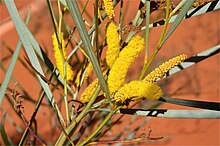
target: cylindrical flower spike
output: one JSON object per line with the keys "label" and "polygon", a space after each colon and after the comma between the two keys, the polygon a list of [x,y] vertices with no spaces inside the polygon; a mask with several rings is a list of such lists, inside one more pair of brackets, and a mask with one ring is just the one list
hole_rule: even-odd
{"label": "cylindrical flower spike", "polygon": [[84,78],[83,79],[81,82],[80,78],[81,80],[82,70],[82,69],[78,71],[77,75],[76,76],[75,83],[77,87],[83,82],[83,80],[85,80],[87,80],[89,76],[93,70],[93,67],[91,62],[89,62],[87,66],[87,68],[85,72],[84,73]]}
{"label": "cylindrical flower spike", "polygon": [[[60,50],[60,49],[57,39],[55,32],[52,37],[53,41],[53,49],[55,53],[54,56],[55,56],[56,64],[58,70],[62,78],[64,79],[64,65],[66,58],[67,60],[66,51],[65,42],[63,38],[63,33],[59,33],[58,36],[59,41],[61,44],[62,49]],[[73,76],[73,72],[70,65],[66,62],[66,79],[67,81],[72,80]],[[62,57],[61,51],[62,51],[63,55]]]}
{"label": "cylindrical flower spike", "polygon": [[113,0],[102,0],[104,1],[104,5],[106,13],[109,18],[109,19],[113,19],[115,16],[113,4]]}
{"label": "cylindrical flower spike", "polygon": [[86,70],[84,78],[84,80],[88,80],[87,79],[92,71],[93,71],[93,67],[91,62],[89,62],[89,63]]}
{"label": "cylindrical flower spike", "polygon": [[79,88],[81,76],[82,72],[82,68],[81,70],[79,70],[76,76],[75,83],[77,88],[78,86]]}
{"label": "cylindrical flower spike", "polygon": [[114,100],[118,103],[123,103],[127,100],[129,99],[132,100],[136,100],[140,99],[145,98],[149,100],[155,100],[159,98],[159,97],[163,95],[163,93],[161,89],[157,84],[153,83],[146,82],[142,81],[131,81],[130,83],[126,84],[122,87],[115,93]]}
{"label": "cylindrical flower spike", "polygon": [[121,46],[120,45],[120,40],[117,27],[113,22],[112,22],[108,25],[106,34],[108,49],[106,53],[106,61],[107,65],[111,68],[113,64],[118,56],[119,55]]}
{"label": "cylindrical flower spike", "polygon": [[81,102],[85,103],[89,102],[96,89],[98,86],[98,78],[92,82],[84,91],[81,96],[80,99]]}
{"label": "cylindrical flower spike", "polygon": [[180,55],[169,60],[158,67],[148,74],[144,79],[144,81],[151,82],[151,83],[155,82],[158,78],[162,78],[169,70],[178,65],[187,58],[187,55],[183,54],[181,55]]}
{"label": "cylindrical flower spike", "polygon": [[120,53],[118,58],[117,58],[110,71],[109,74],[107,82],[109,90],[110,96],[112,96],[113,97],[116,91],[117,91],[121,88],[124,83],[125,79],[128,69],[132,63],[138,56],[141,51],[144,47],[144,39],[141,37],[137,35],[132,38],[128,44]]}

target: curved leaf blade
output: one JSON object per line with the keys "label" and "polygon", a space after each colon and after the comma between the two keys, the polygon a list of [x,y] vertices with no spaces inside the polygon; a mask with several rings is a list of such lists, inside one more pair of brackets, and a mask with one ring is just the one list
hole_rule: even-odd
{"label": "curved leaf blade", "polygon": [[206,109],[220,111],[220,103],[216,102],[208,102],[204,101],[190,100],[185,99],[173,98],[162,96],[164,97],[160,97],[158,100],[160,101],[174,104],[179,105],[191,107]]}
{"label": "curved leaf blade", "polygon": [[[21,47],[21,40],[19,40],[16,47],[14,52],[12,56],[12,58],[10,62],[9,66],[7,70],[4,78],[0,88],[0,106],[1,104],[6,91],[7,87],[12,75],[16,62],[18,58]],[[28,13],[26,21],[26,24],[28,24],[30,17],[30,13]]]}
{"label": "curved leaf blade", "polygon": [[2,139],[5,145],[13,145],[8,138],[7,134],[4,128],[5,124],[5,120],[6,116],[5,114],[3,118],[1,121],[0,127],[1,131],[0,129]]}
{"label": "curved leaf blade", "polygon": [[[36,54],[33,48],[32,43],[27,32],[27,28],[20,17],[16,7],[13,0],[6,0],[5,3],[11,18],[17,31],[23,45],[26,53],[33,67],[40,73],[44,76],[44,74],[38,59]],[[59,109],[55,103],[53,96],[48,84],[38,75],[36,75],[40,83],[46,94],[48,99],[52,105],[58,112],[58,114],[62,120],[62,116]]]}
{"label": "curved leaf blade", "polygon": [[110,96],[108,92],[108,89],[101,71],[98,61],[94,52],[92,49],[92,47],[87,30],[86,30],[84,22],[77,4],[75,0],[71,1],[70,0],[66,0],[68,6],[70,10],[71,15],[75,23],[77,29],[81,38],[83,43],[84,43],[85,48],[84,49],[85,53],[88,55],[91,62],[98,78],[99,78],[100,83],[106,95],[110,102]]}
{"label": "curved leaf blade", "polygon": [[165,43],[165,42],[171,35],[183,19],[184,17],[187,13],[191,6],[195,0],[188,0],[183,7],[183,8],[176,18],[171,27],[164,38],[163,39],[161,43],[161,45]]}
{"label": "curved leaf blade", "polygon": [[125,114],[128,114],[140,116],[158,117],[163,118],[182,118],[189,119],[187,118],[194,119],[220,119],[220,113],[219,111],[205,110],[178,110],[160,109],[151,109],[147,110],[141,109],[119,109],[121,110],[117,113]]}

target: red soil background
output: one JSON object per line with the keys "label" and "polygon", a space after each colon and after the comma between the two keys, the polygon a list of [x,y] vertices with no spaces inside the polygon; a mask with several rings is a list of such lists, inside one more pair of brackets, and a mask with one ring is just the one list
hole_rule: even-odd
{"label": "red soil background", "polygon": [[[140,137],[149,133],[149,129],[152,129],[151,137],[165,137],[157,141],[150,141],[144,144],[156,145],[219,145],[219,119],[183,119],[149,118],[147,123],[141,126],[139,130],[135,132],[133,137]],[[154,67],[176,55],[185,53],[189,56],[200,52],[219,44],[219,11],[215,11],[196,17],[184,20],[181,24],[165,44],[154,62]],[[218,54],[166,79],[166,85],[163,85],[163,89],[166,94],[178,98],[212,101],[219,102],[219,54]],[[50,16],[47,7],[46,1],[31,1],[17,0],[16,5],[23,19],[24,19],[30,7],[31,13],[31,18],[28,26],[38,42],[44,49],[48,48],[48,55],[54,63],[51,39],[53,29]],[[1,45],[0,43],[0,58],[6,69],[10,62],[10,59],[2,61],[2,59],[10,54],[3,44],[3,42],[13,49],[15,48],[19,37],[10,19],[5,5],[1,3],[0,8],[1,17],[0,34]],[[38,129],[39,133],[46,142],[54,142],[59,135],[59,128],[50,126],[55,124],[53,120],[50,120],[51,116],[54,116],[49,108],[43,106],[38,113],[36,118],[38,122]],[[14,79],[35,99],[39,98],[40,89],[36,78],[29,74],[21,63],[17,62],[13,75]],[[126,115],[118,125],[113,129],[110,139],[122,131],[124,131],[128,133],[147,119],[146,117],[128,116]],[[25,128],[21,121],[12,109],[6,97],[1,104],[1,120],[5,112],[20,128]],[[124,13],[124,24],[130,22],[135,16],[138,5],[137,1],[131,1],[127,4],[128,8]],[[128,80],[137,78],[141,70],[144,53],[143,52],[135,63],[134,63],[129,71]],[[6,119],[6,132],[15,144],[20,140],[22,134],[18,132],[8,119]],[[149,46],[151,54],[157,43],[162,27],[157,27],[150,30]],[[29,120],[34,110],[34,104],[24,100],[24,110],[25,117]],[[161,108],[174,109],[191,109],[185,107],[168,104],[164,104]],[[0,69],[0,80],[2,83],[5,73]],[[25,52],[21,48],[20,57],[24,61]],[[93,1],[89,1],[89,6],[93,13]],[[144,108],[148,107],[148,102],[144,102],[140,105]],[[10,82],[9,87],[14,88],[14,83]],[[110,133],[103,140],[109,140]],[[135,122],[131,123],[132,118]],[[3,144],[0,138],[0,144]],[[124,130],[126,126],[127,130]]]}

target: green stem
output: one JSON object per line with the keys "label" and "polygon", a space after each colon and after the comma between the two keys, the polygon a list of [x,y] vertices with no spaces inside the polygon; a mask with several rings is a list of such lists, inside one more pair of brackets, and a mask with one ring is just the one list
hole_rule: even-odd
{"label": "green stem", "polygon": [[23,134],[21,139],[19,143],[19,146],[26,145],[24,144],[27,139],[27,138],[29,131],[28,126],[29,127],[31,127],[32,124],[35,118],[39,108],[42,102],[43,98],[45,94],[45,92],[43,91],[40,96],[39,100],[38,100],[33,114],[32,115],[30,120],[28,124],[27,125],[28,127],[26,127],[25,132]]}
{"label": "green stem", "polygon": [[166,15],[165,22],[160,38],[156,48],[152,56],[151,56],[149,61],[145,61],[147,62],[145,63],[140,75],[139,80],[142,80],[148,68],[153,61],[157,54],[161,48],[163,44],[162,41],[166,32],[166,30],[170,19],[169,15],[170,17],[169,13],[170,15],[170,0],[166,0]]}
{"label": "green stem", "polygon": [[163,28],[162,33],[160,37],[160,39],[157,46],[157,49],[160,50],[163,44],[162,41],[166,32],[166,30],[170,19],[169,15],[170,17],[170,0],[166,0],[166,14],[165,23]]}
{"label": "green stem", "polygon": [[170,16],[168,17],[172,17],[181,7],[185,4],[187,0],[181,0],[181,1],[170,14]]}
{"label": "green stem", "polygon": [[55,18],[54,12],[53,11],[52,6],[50,2],[50,0],[47,0],[47,3],[50,14],[52,19],[52,23],[55,30],[56,30],[57,22]]}
{"label": "green stem", "polygon": [[[59,37],[58,39],[60,42],[60,45],[59,43],[60,48],[59,50],[61,54],[62,58],[62,62],[64,66],[63,68],[64,76],[64,101],[65,105],[66,117],[66,125],[68,125],[69,124],[71,119],[70,118],[70,114],[68,101],[67,90],[67,62],[65,58],[64,57],[64,51],[67,51],[65,50],[64,50],[62,42],[62,37],[61,40],[59,40]],[[62,15],[63,17],[60,4],[60,0],[57,1],[58,6],[59,18],[58,30],[58,34],[62,33],[61,32],[62,20]]]}
{"label": "green stem", "polygon": [[67,91],[67,81],[66,78],[67,80],[66,76],[67,78],[66,74],[66,70],[67,70],[66,66],[67,62],[65,60],[64,65],[64,100],[65,104],[66,116],[67,126],[70,122],[70,115],[68,102]]}
{"label": "green stem", "polygon": [[[88,103],[84,109],[76,118],[76,119],[73,120],[65,131],[66,131],[66,132],[70,137],[70,135],[72,132],[72,131],[75,127],[82,119],[88,112],[95,101],[98,95],[101,90],[101,88],[100,84],[99,84],[96,90],[91,99]],[[64,133],[65,132],[62,132],[57,141],[55,145],[64,145],[65,141],[66,141],[66,137]]]}
{"label": "green stem", "polygon": [[111,118],[121,107],[122,106],[118,106],[115,110],[111,111],[104,120],[91,134],[85,139],[80,143],[76,145],[81,146],[82,146],[86,144],[88,142],[102,129]]}
{"label": "green stem", "polygon": [[100,61],[99,52],[99,38],[98,33],[99,35],[98,24],[98,0],[96,0],[95,3],[94,20],[95,18],[95,39],[97,55],[98,63]]}
{"label": "green stem", "polygon": [[148,55],[149,45],[149,31],[150,17],[150,1],[146,1],[146,23],[145,38],[145,64],[148,59]]}
{"label": "green stem", "polygon": [[62,21],[62,12],[60,6],[60,0],[57,1],[58,5],[59,18],[58,31],[60,33],[61,33],[61,29]]}
{"label": "green stem", "polygon": [[150,59],[148,62],[147,60],[147,62],[144,66],[142,70],[140,75],[139,80],[142,80],[144,76],[146,71],[150,65],[153,61],[159,50],[157,48],[153,53],[153,54]]}
{"label": "green stem", "polygon": [[[43,90],[42,92],[39,99],[38,100],[36,104],[36,106],[33,114],[32,115],[30,120],[26,128],[24,133],[23,134],[21,139],[19,143],[19,146],[24,145],[25,141],[27,140],[27,136],[29,131],[28,127],[31,127],[32,123],[33,122],[35,118],[39,108],[42,102],[43,98],[45,94],[45,93]],[[30,16],[30,14],[29,12],[25,23],[28,24]],[[52,74],[51,76],[49,80],[52,78]]]}

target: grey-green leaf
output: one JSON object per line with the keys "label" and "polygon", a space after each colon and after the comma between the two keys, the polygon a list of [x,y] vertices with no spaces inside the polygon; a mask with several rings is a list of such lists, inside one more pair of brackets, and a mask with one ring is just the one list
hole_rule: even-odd
{"label": "grey-green leaf", "polygon": [[86,31],[85,25],[83,21],[83,19],[77,4],[75,0],[66,0],[68,6],[70,10],[70,12],[75,23],[77,29],[81,38],[83,43],[84,43],[85,48],[84,49],[85,53],[88,55],[91,62],[96,73],[98,78],[99,78],[100,83],[103,89],[106,94],[107,97],[110,101],[110,95],[109,95],[107,87],[103,76],[97,59],[93,50],[92,51],[92,47],[87,30]]}
{"label": "grey-green leaf", "polygon": [[171,35],[183,19],[184,17],[187,13],[191,6],[195,0],[188,0],[183,7],[183,8],[176,18],[171,27],[162,41],[161,45],[165,43],[165,42]]}
{"label": "grey-green leaf", "polygon": [[[18,58],[21,46],[21,40],[19,40],[17,44],[16,48],[12,56],[12,58],[10,62],[9,66],[7,70],[1,86],[0,89],[0,105],[1,105],[3,98],[5,94],[6,89],[7,89],[8,84],[11,78],[11,76],[13,72],[16,62]],[[27,24],[30,18],[30,13],[28,13],[26,21],[26,25]]]}
{"label": "grey-green leaf", "polygon": [[158,117],[165,118],[182,118],[189,119],[187,118],[194,119],[220,119],[220,113],[219,111],[205,110],[178,110],[160,109],[151,109],[147,110],[141,109],[122,109],[117,113],[126,114],[130,114],[140,116]]}
{"label": "grey-green leaf", "polygon": [[[44,75],[43,71],[41,67],[36,54],[33,48],[33,45],[31,41],[27,32],[27,28],[25,24],[23,22],[20,16],[19,15],[16,7],[13,0],[6,0],[5,3],[11,18],[17,31],[22,42],[26,53],[28,57],[29,58],[32,65],[40,74]],[[48,98],[48,99],[54,108],[55,107],[57,110],[60,117],[62,115],[59,113],[59,109],[58,109],[57,105],[54,104],[54,99],[52,95],[51,91],[47,83],[46,84],[42,78],[38,75],[37,76],[37,77]]]}
{"label": "grey-green leaf", "polygon": [[0,127],[1,137],[5,145],[9,145],[7,146],[13,145],[10,141],[4,128],[5,123],[5,119],[6,115],[4,115],[2,120],[1,121]]}

